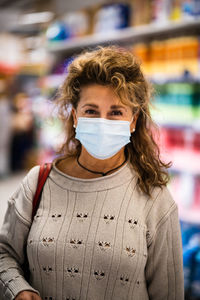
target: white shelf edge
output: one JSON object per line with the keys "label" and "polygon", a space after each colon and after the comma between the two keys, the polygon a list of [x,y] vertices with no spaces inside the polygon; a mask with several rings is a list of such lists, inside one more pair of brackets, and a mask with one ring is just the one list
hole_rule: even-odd
{"label": "white shelf edge", "polygon": [[190,129],[197,132],[200,132],[200,121],[198,120],[193,120],[186,122],[178,122],[174,120],[175,121],[170,121],[166,122],[154,119],[153,119],[156,124],[160,127],[163,128],[161,127],[183,129]]}
{"label": "white shelf edge", "polygon": [[109,44],[118,42],[123,43],[127,42],[131,42],[139,38],[140,40],[146,37],[155,36],[159,34],[177,32],[175,31],[181,30],[196,29],[200,28],[200,19],[195,20],[174,22],[169,22],[165,24],[158,24],[154,23],[135,27],[131,27],[106,33],[96,34],[91,35],[83,37],[75,38],[63,41],[47,42],[46,46],[48,51],[53,52],[58,52],[67,51],[69,52],[76,49],[98,45]]}
{"label": "white shelf edge", "polygon": [[[170,169],[171,169],[172,172],[175,171],[183,173],[188,173],[194,176],[196,176],[200,175],[200,152],[196,151],[185,150],[181,149],[168,150],[167,149],[165,153],[163,148],[162,158],[167,161],[172,161],[173,163]],[[191,158],[192,156],[193,160],[191,162]]]}
{"label": "white shelf edge", "polygon": [[179,219],[184,222],[190,223],[196,225],[200,225],[200,209],[199,209],[195,211],[189,208],[190,209],[184,209],[184,210],[179,207]]}
{"label": "white shelf edge", "polygon": [[200,174],[200,170],[198,171],[186,169],[177,168],[175,167],[171,167],[169,170],[169,172],[174,173],[184,173],[191,174],[193,176],[199,176]]}

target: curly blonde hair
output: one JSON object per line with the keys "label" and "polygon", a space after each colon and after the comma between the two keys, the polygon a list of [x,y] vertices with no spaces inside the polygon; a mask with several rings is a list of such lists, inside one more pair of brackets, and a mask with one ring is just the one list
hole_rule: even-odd
{"label": "curly blonde hair", "polygon": [[151,196],[152,187],[158,186],[161,187],[166,185],[170,179],[166,169],[170,167],[171,163],[165,163],[161,161],[159,147],[155,141],[152,128],[158,128],[151,118],[149,106],[153,90],[150,84],[145,78],[141,70],[139,61],[130,51],[114,46],[109,47],[99,47],[95,50],[85,52],[76,57],[70,65],[68,69],[68,74],[58,94],[57,102],[59,109],[59,114],[64,123],[66,131],[66,141],[62,147],[61,152],[68,156],[76,156],[80,154],[81,149],[81,145],[79,141],[75,139],[75,131],[73,127],[73,118],[70,108],[71,106],[76,109],[79,102],[81,88],[86,85],[93,84],[97,84],[112,87],[119,97],[121,102],[132,107],[133,113],[138,115],[135,132],[131,134],[131,142],[126,146],[129,156],[130,161],[138,176],[138,184],[142,192],[146,193],[147,195]]}

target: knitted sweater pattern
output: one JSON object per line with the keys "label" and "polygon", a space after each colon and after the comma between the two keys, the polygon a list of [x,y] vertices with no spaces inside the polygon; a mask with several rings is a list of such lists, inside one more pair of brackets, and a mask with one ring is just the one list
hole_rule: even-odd
{"label": "knitted sweater pattern", "polygon": [[[92,179],[80,179],[71,177],[58,170],[54,161],[52,170],[45,184],[39,208],[31,224],[32,200],[36,189],[39,167],[34,167],[23,180],[19,188],[9,200],[7,213],[0,234],[0,299],[12,300],[21,290],[31,290],[37,292],[43,300],[149,300],[184,300],[181,237],[176,204],[167,188],[154,188],[151,199],[138,190],[137,177],[131,166],[127,164],[115,173],[104,177]],[[26,251],[28,257],[30,272],[29,283],[24,278],[22,268]]]}

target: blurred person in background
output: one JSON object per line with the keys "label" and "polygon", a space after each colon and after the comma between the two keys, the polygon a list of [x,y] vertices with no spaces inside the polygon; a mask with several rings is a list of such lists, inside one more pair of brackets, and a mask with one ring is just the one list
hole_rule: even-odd
{"label": "blurred person in background", "polygon": [[8,93],[8,82],[7,82],[5,77],[1,75],[0,80],[0,178],[4,178],[5,177],[9,174],[10,170],[10,145],[11,139],[12,125],[11,106]]}
{"label": "blurred person in background", "polygon": [[[67,139],[62,150],[63,155],[53,161],[52,168],[43,190],[40,204],[32,223],[32,200],[36,191],[39,169],[39,165],[31,169],[9,201],[8,208],[0,235],[0,296],[2,300],[41,300],[88,299],[145,300],[184,300],[184,295],[181,235],[177,207],[167,187],[169,177],[166,169],[171,165],[161,161],[159,150],[151,131],[154,124],[151,117],[149,108],[151,96],[151,88],[144,76],[136,59],[129,51],[115,47],[106,47],[81,54],[70,65],[66,79],[61,89],[57,102],[62,119],[66,126]],[[28,258],[30,277],[25,279],[23,267],[26,255]]]}
{"label": "blurred person in background", "polygon": [[28,152],[32,149],[34,141],[34,121],[33,114],[31,110],[31,105],[30,100],[27,94],[23,92],[16,94],[13,100],[13,105],[12,124],[13,130],[11,142],[11,167],[12,171],[17,171],[21,170],[25,168],[26,159]]}

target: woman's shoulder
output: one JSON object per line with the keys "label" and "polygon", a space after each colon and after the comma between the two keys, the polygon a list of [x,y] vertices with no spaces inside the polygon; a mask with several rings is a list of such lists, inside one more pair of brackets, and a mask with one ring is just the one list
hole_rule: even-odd
{"label": "woman's shoulder", "polygon": [[24,178],[22,182],[27,185],[28,185],[28,186],[31,190],[37,185],[38,177],[40,169],[40,168],[39,164],[38,166],[34,166],[34,167],[30,169]]}
{"label": "woman's shoulder", "polygon": [[28,172],[22,181],[22,183],[27,191],[31,192],[33,194],[35,193],[37,185],[38,179],[40,168],[40,167],[41,166],[37,165],[35,166],[28,171]]}
{"label": "woman's shoulder", "polygon": [[152,193],[151,201],[153,206],[157,207],[160,209],[165,210],[169,210],[175,206],[176,206],[175,200],[174,199],[168,186],[162,185],[164,186],[158,187],[154,187]]}
{"label": "woman's shoulder", "polygon": [[[140,203],[142,202],[145,206],[145,210],[149,211],[148,212],[148,213],[152,210],[158,210],[164,212],[169,210],[175,206],[176,206],[176,204],[168,186],[163,185],[161,186],[156,186],[152,187],[150,192],[150,196],[145,193],[142,191],[137,183],[133,182],[134,199],[135,198],[137,198]],[[136,180],[137,182],[137,177]]]}
{"label": "woman's shoulder", "polygon": [[156,228],[166,221],[174,211],[178,209],[177,205],[168,187],[167,186],[163,186],[161,187],[155,187],[153,190],[152,195],[150,199],[148,199],[147,204],[145,210],[146,222],[148,226]]}
{"label": "woman's shoulder", "polygon": [[25,176],[19,184],[17,189],[12,193],[8,200],[8,209],[9,211],[13,210],[17,216],[22,222],[26,224],[31,224],[32,204],[33,197],[36,191],[38,178],[40,167],[41,166],[36,166],[30,169],[30,170]]}

